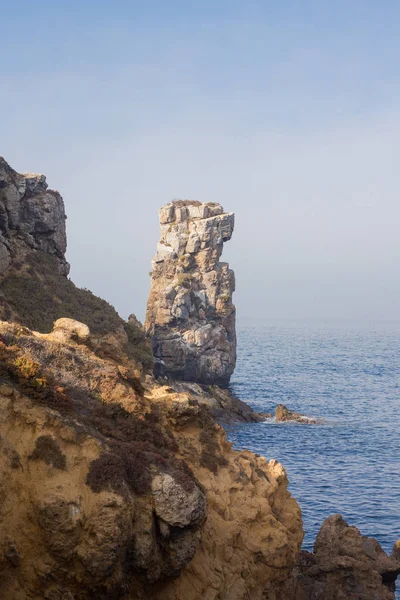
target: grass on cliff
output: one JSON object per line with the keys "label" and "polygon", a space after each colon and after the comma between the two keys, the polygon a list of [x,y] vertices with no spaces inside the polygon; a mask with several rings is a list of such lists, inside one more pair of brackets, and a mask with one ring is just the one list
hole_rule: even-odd
{"label": "grass on cliff", "polygon": [[128,344],[126,350],[129,357],[142,363],[145,370],[150,371],[153,367],[153,357],[151,347],[142,329],[133,323],[124,321],[109,303],[98,297],[88,290],[76,287],[73,282],[58,273],[56,260],[50,255],[40,252],[35,252],[28,256],[26,265],[21,268],[11,268],[1,282],[0,287],[3,298],[0,297],[0,318],[9,321],[13,314],[17,317],[18,322],[34,330],[42,332],[51,332],[54,321],[62,317],[68,317],[87,324],[92,334],[100,336],[116,330],[122,325],[128,337]]}

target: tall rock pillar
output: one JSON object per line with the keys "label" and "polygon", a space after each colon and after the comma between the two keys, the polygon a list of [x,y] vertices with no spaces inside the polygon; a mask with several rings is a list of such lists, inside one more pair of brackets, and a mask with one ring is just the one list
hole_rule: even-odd
{"label": "tall rock pillar", "polygon": [[234,274],[227,264],[219,260],[222,253],[223,243],[231,238],[234,226],[234,213],[224,213],[222,206],[216,203],[203,203],[185,200],[171,202],[159,210],[161,234],[152,266],[150,295],[148,301],[145,328],[152,341],[155,358],[163,361],[166,374],[179,379],[207,384],[227,385],[235,367],[236,355],[235,308],[232,302],[232,294],[235,288]]}

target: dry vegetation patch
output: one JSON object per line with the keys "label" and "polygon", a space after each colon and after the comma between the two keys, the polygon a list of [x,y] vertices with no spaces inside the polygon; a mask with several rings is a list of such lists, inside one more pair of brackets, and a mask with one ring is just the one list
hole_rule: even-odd
{"label": "dry vegetation patch", "polygon": [[[185,489],[192,490],[196,483],[195,478],[186,463],[175,456],[178,449],[173,433],[163,421],[163,417],[157,405],[146,401],[142,396],[138,396],[138,387],[131,389],[116,368],[113,376],[105,372],[103,378],[110,393],[108,402],[100,392],[103,382],[101,378],[95,389],[85,389],[83,381],[77,380],[77,386],[60,386],[51,373],[53,366],[47,355],[47,346],[52,349],[52,343],[38,340],[22,333],[18,335],[9,334],[0,336],[0,382],[10,382],[33,401],[59,411],[67,421],[73,422],[78,419],[81,433],[91,435],[100,441],[104,449],[100,457],[91,463],[87,477],[87,483],[93,491],[112,490],[122,495],[132,492],[137,495],[148,494],[151,489],[151,481],[155,474],[160,471],[171,474]],[[65,469],[65,458],[52,436],[40,436],[36,441],[36,446],[30,458],[34,460],[41,460],[59,469]],[[130,401],[129,410],[116,401],[112,401],[112,390],[123,381]],[[87,358],[86,366],[79,350],[64,349],[74,357],[82,373],[100,360]],[[71,366],[72,362],[64,360],[64,364]],[[36,360],[32,358],[30,351],[34,352]]]}
{"label": "dry vegetation patch", "polygon": [[57,260],[52,256],[42,252],[33,252],[26,257],[26,265],[14,263],[1,282],[0,317],[6,320],[15,320],[33,330],[44,332],[51,332],[54,321],[65,316],[86,324],[93,335],[101,336],[117,330],[122,326],[127,334],[128,342],[126,348],[127,355],[142,364],[145,370],[151,371],[153,367],[153,357],[151,347],[142,329],[133,322],[125,322],[111,305],[88,290],[76,287],[73,282],[58,273]]}
{"label": "dry vegetation patch", "polygon": [[35,449],[29,457],[32,460],[42,460],[47,464],[51,465],[60,470],[65,470],[66,466],[66,457],[61,451],[56,441],[49,435],[42,435],[37,438],[35,444]]}

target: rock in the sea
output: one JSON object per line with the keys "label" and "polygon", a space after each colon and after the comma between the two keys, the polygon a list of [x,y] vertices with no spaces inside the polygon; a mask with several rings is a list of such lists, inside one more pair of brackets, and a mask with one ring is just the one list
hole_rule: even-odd
{"label": "rock in the sea", "polygon": [[208,407],[212,416],[219,424],[224,426],[230,424],[242,422],[262,422],[266,419],[271,418],[272,414],[256,412],[248,405],[233,395],[231,391],[217,386],[208,386],[195,383],[185,382],[174,380],[170,380],[168,386],[160,386],[158,382],[154,389],[158,395],[167,392],[171,399],[175,397],[176,393],[195,399],[200,405],[204,405]]}
{"label": "rock in the sea", "polygon": [[190,201],[174,201],[159,210],[161,229],[161,236],[152,265],[152,278],[145,327],[152,340],[155,358],[167,374],[179,379],[207,384],[227,385],[234,370],[236,361],[235,308],[232,302],[232,294],[235,288],[234,274],[227,264],[220,261],[224,241],[230,240],[234,226],[234,213],[225,213],[219,204]]}
{"label": "rock in the sea", "polygon": [[400,571],[400,561],[394,556],[389,557],[383,550],[376,540],[362,535],[356,527],[349,526],[341,516],[337,514],[327,518],[324,522],[314,544],[314,553],[302,551],[299,562],[294,574],[295,600],[394,600],[395,580]]}
{"label": "rock in the sea", "polygon": [[279,404],[275,410],[275,418],[276,422],[294,421],[305,424],[316,424],[318,421],[315,419],[290,410],[283,404]]}

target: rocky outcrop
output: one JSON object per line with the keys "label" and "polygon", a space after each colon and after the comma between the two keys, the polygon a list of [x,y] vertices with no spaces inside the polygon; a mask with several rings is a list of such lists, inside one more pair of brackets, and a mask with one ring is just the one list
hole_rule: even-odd
{"label": "rocky outcrop", "polygon": [[234,452],[222,429],[213,422],[208,409],[186,391],[156,395],[157,384],[140,381],[129,368],[92,352],[91,333],[84,324],[63,318],[50,334],[40,334],[15,324],[0,323],[0,597],[23,600],[88,599],[217,600],[282,599],[303,538],[300,509],[287,490],[288,482],[282,465],[247,452]]}
{"label": "rocky outcrop", "polygon": [[235,367],[236,356],[235,309],[231,298],[235,287],[234,275],[226,263],[220,262],[224,242],[231,238],[234,225],[234,214],[224,212],[220,204],[189,201],[176,201],[166,205],[159,210],[161,235],[152,265],[151,288],[148,302],[145,329],[152,340],[154,355],[163,372],[175,378],[207,384],[227,385]]}
{"label": "rocky outcrop", "polygon": [[302,551],[298,566],[294,572],[294,600],[394,600],[395,581],[400,571],[400,562],[395,552],[391,557],[386,554],[376,540],[362,535],[356,527],[350,527],[340,515],[331,515],[323,524],[314,544],[314,553]]}
{"label": "rocky outcrop", "polygon": [[[150,343],[146,340],[143,329],[134,316],[126,323],[107,302],[95,296],[89,290],[77,288],[68,278],[69,266],[65,258],[66,236],[64,203],[59,193],[48,189],[45,176],[36,174],[18,174],[0,157],[0,319],[17,322],[39,331],[47,332],[52,329],[54,321],[66,317],[83,322],[90,327],[93,347],[101,356],[111,356],[119,362],[134,361],[140,370],[148,372],[153,370],[153,359]],[[66,337],[67,333],[60,320],[57,335]]]}
{"label": "rocky outcrop", "polygon": [[155,396],[169,398],[169,402],[173,402],[175,395],[184,395],[209,408],[211,414],[215,421],[222,425],[226,425],[243,422],[261,422],[273,415],[256,412],[248,405],[233,395],[231,391],[217,386],[210,386],[174,380],[169,380],[168,385],[162,385],[159,380],[153,388],[153,392]]}
{"label": "rocky outcrop", "polygon": [[45,176],[41,174],[18,174],[0,156],[0,275],[4,274],[13,262],[24,261],[27,253],[33,250],[40,250],[55,257],[60,275],[67,275],[69,271],[69,266],[65,258],[66,246],[66,233],[65,222],[66,218],[63,200],[59,193],[48,189]]}
{"label": "rocky outcrop", "polygon": [[275,418],[276,422],[285,422],[292,421],[304,424],[317,424],[318,420],[314,418],[305,416],[300,413],[295,412],[290,410],[283,404],[279,404],[275,410]]}

